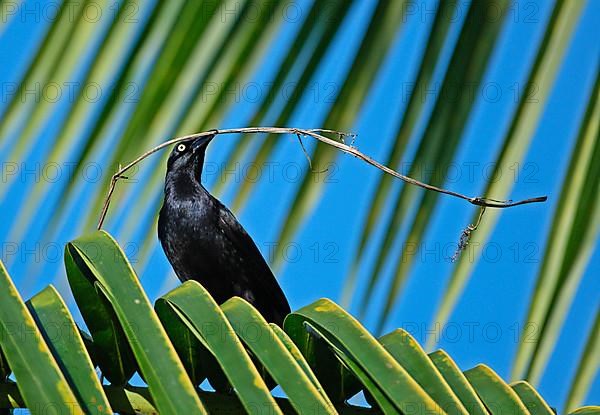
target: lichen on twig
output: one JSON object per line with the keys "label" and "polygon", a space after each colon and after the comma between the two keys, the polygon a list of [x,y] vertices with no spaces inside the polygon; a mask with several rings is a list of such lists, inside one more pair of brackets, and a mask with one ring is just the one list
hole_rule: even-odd
{"label": "lichen on twig", "polygon": [[469,243],[472,232],[476,230],[481,222],[484,213],[487,206],[481,206],[479,215],[476,224],[470,224],[462,231],[457,248],[454,254],[451,258],[451,262],[455,262],[463,251],[467,248]]}

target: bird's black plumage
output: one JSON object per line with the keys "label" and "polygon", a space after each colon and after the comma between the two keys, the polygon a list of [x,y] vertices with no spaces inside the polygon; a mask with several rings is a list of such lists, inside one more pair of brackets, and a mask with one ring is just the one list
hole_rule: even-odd
{"label": "bird's black plumage", "polygon": [[168,158],[163,206],[160,211],[158,225],[158,236],[166,256],[181,281],[196,280],[205,287],[219,304],[234,296],[243,298],[255,306],[268,321],[281,325],[285,316],[291,311],[286,298],[269,267],[254,242],[230,210],[208,192],[201,183],[201,175],[207,146],[214,135],[179,143]]}

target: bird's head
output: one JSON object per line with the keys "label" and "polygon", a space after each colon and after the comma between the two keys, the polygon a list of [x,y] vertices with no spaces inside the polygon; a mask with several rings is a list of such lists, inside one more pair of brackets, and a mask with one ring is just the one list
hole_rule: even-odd
{"label": "bird's head", "polygon": [[167,176],[170,173],[177,173],[186,175],[190,174],[199,181],[201,176],[206,149],[208,145],[215,135],[213,133],[212,135],[204,136],[180,142],[176,144],[169,157],[167,164]]}

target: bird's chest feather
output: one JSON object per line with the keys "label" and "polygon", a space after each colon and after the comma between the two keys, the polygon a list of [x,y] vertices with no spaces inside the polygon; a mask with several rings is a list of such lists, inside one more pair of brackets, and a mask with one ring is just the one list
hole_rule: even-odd
{"label": "bird's chest feather", "polygon": [[161,231],[164,236],[175,241],[179,241],[182,245],[202,243],[213,238],[217,225],[215,220],[214,209],[211,204],[197,197],[195,198],[190,197],[186,198],[174,198],[165,202],[161,211],[160,218]]}
{"label": "bird's chest feather", "polygon": [[213,264],[223,262],[231,251],[228,247],[228,243],[217,204],[209,198],[201,196],[171,198],[165,201],[159,219],[159,235],[169,258],[181,272],[185,272],[184,268],[191,266],[203,268],[209,267]]}

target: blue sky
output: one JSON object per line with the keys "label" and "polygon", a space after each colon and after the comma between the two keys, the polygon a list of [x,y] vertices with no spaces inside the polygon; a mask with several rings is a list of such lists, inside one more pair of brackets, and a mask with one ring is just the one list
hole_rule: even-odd
{"label": "blue sky", "polygon": [[[505,210],[491,238],[492,246],[477,264],[472,277],[451,317],[450,326],[460,334],[456,339],[449,333],[440,343],[464,369],[482,361],[507,378],[517,345],[515,340],[524,319],[572,147],[598,67],[600,52],[597,30],[600,19],[600,1],[588,0],[525,160],[517,167],[520,174],[510,195],[516,199],[548,194],[548,203]],[[340,155],[320,201],[289,249],[290,257],[279,277],[294,309],[325,296],[339,302],[344,281],[351,265],[369,196],[373,194],[379,171],[349,156]],[[479,93],[454,164],[461,177],[446,184],[450,189],[471,195],[480,194],[485,185],[486,175],[516,106],[515,95],[523,86],[553,4],[550,0],[516,1],[501,32],[482,85],[491,87]],[[406,101],[406,85],[414,78],[433,17],[425,11],[434,9],[434,1],[421,1],[416,12],[408,16],[354,126],[358,149],[378,159],[385,159]],[[423,343],[452,268],[442,248],[455,242],[474,212],[470,205],[449,197],[441,197],[422,245],[426,253],[416,263],[386,330],[404,326]],[[259,182],[246,207],[238,215],[265,255],[269,253],[298,182],[293,178],[299,169],[307,169],[307,162],[295,139],[284,138],[272,158],[272,176],[262,165]],[[539,389],[551,404],[560,409],[586,338],[580,334],[588,332],[600,303],[600,251],[595,249]],[[319,125],[331,104],[329,95],[351,62],[375,1],[367,0],[355,4],[315,77],[312,92],[306,95],[289,125],[306,128]],[[18,81],[44,31],[44,21],[18,15],[0,35],[0,81],[5,85]],[[33,268],[24,261],[12,261],[9,271],[27,298],[51,281],[69,298],[60,259],[43,263]],[[142,282],[152,300],[177,284],[160,249],[156,245],[149,263],[141,272]],[[248,84],[264,85],[273,77],[275,65],[301,25],[290,21],[283,25],[265,61],[259,64]],[[44,161],[53,137],[70,107],[67,98],[60,101],[26,161],[30,165]],[[27,180],[9,188],[9,197],[1,200],[0,235],[6,242],[9,225],[32,186]],[[58,246],[80,233],[73,224],[89,207],[91,187],[81,186],[81,196],[72,205],[62,230],[53,240]],[[245,95],[227,114],[219,127],[245,127],[258,103]],[[207,161],[219,164],[235,142],[224,137],[212,142]],[[20,243],[34,247],[48,218],[42,213]],[[118,237],[129,217],[122,211],[112,211],[106,228]],[[461,26],[454,24],[442,59],[446,63]],[[0,142],[0,160],[5,161],[15,140],[9,136]],[[586,402],[600,404],[600,379],[598,375]],[[125,108],[106,140],[123,126],[129,108]],[[222,200],[227,204],[232,202],[237,186],[231,185]],[[403,159],[408,162],[415,150],[414,139]],[[372,245],[367,253],[366,264],[373,262],[375,250]],[[384,301],[383,286],[376,293],[375,301]],[[120,243],[140,243],[141,231],[130,240]],[[364,324],[372,329],[374,316],[367,315]],[[429,115],[434,99],[427,99],[425,112]],[[7,99],[3,89],[0,110],[6,107]],[[419,134],[426,127],[426,115],[418,126]],[[217,175],[204,177],[210,188]],[[139,223],[151,226],[153,218],[146,217]],[[400,249],[406,225],[394,249]],[[133,193],[139,195],[144,188],[137,183]],[[458,10],[466,11],[468,2],[462,1]],[[81,80],[81,71],[72,75],[74,81]],[[26,1],[33,8],[44,2]],[[150,171],[139,170],[141,181]],[[441,83],[442,71],[437,70],[437,81]],[[310,1],[298,2],[305,10]],[[89,62],[89,56],[82,56],[82,63]],[[148,17],[140,12],[140,22]],[[358,287],[364,289],[364,277]]]}

